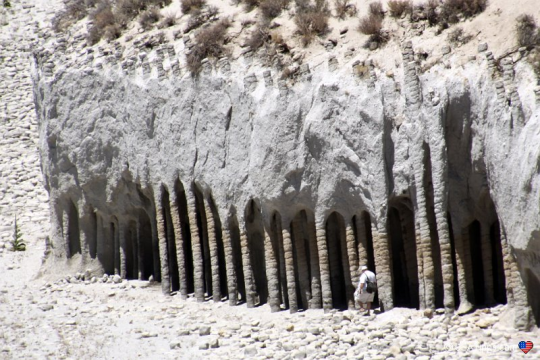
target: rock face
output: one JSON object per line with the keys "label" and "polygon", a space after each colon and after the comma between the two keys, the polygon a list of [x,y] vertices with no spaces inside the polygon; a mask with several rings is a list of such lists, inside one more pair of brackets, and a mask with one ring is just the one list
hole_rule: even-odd
{"label": "rock face", "polygon": [[0,254],[4,251],[5,244],[11,239],[13,221],[16,216],[21,229],[21,233],[24,238],[47,235],[49,228],[48,196],[43,186],[43,175],[40,169],[40,158],[37,150],[38,136],[38,128],[32,93],[33,88],[30,70],[31,64],[32,49],[43,35],[35,15],[48,16],[43,10],[34,8],[33,3],[23,4],[16,2],[8,9],[0,6],[0,94]]}
{"label": "rock face", "polygon": [[123,62],[120,47],[116,56],[92,55],[67,63],[43,47],[35,53],[34,88],[39,125],[42,168],[50,198],[52,247],[44,271],[82,271],[90,267],[93,273],[117,274],[121,277],[160,280],[163,292],[194,293],[199,302],[211,295],[216,302],[227,294],[231,304],[244,299],[249,307],[268,302],[273,309],[353,308],[359,265],[366,264],[377,273],[379,305],[384,309],[402,307],[467,312],[473,307],[509,302],[509,319],[519,328],[529,328],[540,316],[540,303],[530,296],[540,282],[540,162],[540,111],[529,81],[514,82],[514,71],[521,79],[534,78],[529,68],[504,61],[501,75],[493,64],[493,55],[458,68],[438,64],[420,75],[411,42],[403,44],[403,64],[394,77],[386,77],[369,61],[367,81],[354,75],[350,68],[339,68],[335,58],[288,83],[243,57],[230,64],[222,59],[215,68],[207,61],[199,78],[180,72],[174,49],[158,48],[146,56]]}

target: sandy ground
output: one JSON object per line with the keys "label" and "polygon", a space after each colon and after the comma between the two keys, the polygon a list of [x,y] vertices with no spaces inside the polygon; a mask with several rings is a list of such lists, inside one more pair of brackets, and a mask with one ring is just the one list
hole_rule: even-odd
{"label": "sandy ground", "polygon": [[506,307],[500,306],[490,310],[486,309],[465,316],[448,318],[438,313],[431,319],[426,318],[423,312],[409,309],[397,309],[371,317],[361,316],[355,311],[325,313],[321,310],[311,310],[291,315],[285,311],[272,314],[266,305],[248,310],[245,305],[229,307],[227,301],[215,304],[211,300],[201,304],[190,298],[184,301],[178,296],[163,296],[159,284],[137,281],[124,281],[118,284],[110,283],[59,280],[47,281],[36,277],[45,245],[35,240],[29,242],[27,252],[5,252],[0,258],[0,339],[0,359],[246,359],[305,358],[356,359],[415,358],[434,359],[470,357],[475,358],[539,358],[536,348],[526,356],[518,348],[518,341],[538,340],[539,331],[523,333],[502,326],[499,321]]}

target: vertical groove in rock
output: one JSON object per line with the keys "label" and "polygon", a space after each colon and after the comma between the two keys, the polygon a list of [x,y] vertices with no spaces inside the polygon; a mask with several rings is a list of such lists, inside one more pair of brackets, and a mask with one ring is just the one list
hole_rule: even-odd
{"label": "vertical groove in rock", "polygon": [[113,238],[114,244],[114,274],[116,275],[120,275],[121,264],[120,257],[120,249],[119,228],[119,222],[113,222],[115,221],[112,222],[113,228],[113,233],[112,233],[114,240]]}
{"label": "vertical groove in rock", "polygon": [[143,242],[141,238],[141,222],[137,221],[136,227],[137,247],[137,257],[136,257],[138,265],[138,275],[137,273],[138,280],[143,280],[144,277],[148,277],[149,275],[148,274],[144,274],[144,257]]}
{"label": "vertical groove in rock", "polygon": [[204,276],[203,257],[201,244],[201,240],[197,224],[195,196],[192,192],[186,191],[188,214],[192,246],[194,281],[194,286],[195,296],[198,302],[202,302],[205,300],[204,285]]}
{"label": "vertical groove in rock", "polygon": [[246,293],[246,303],[248,308],[252,308],[256,306],[256,302],[257,292],[256,292],[254,279],[250,255],[250,251],[246,229],[244,223],[239,224],[240,230],[240,239],[242,255],[242,260]]}
{"label": "vertical groove in rock", "polygon": [[309,305],[310,309],[318,309],[322,308],[321,278],[317,242],[316,229],[314,220],[308,219],[307,223],[308,229],[309,242],[310,250],[310,259],[311,281],[311,291],[312,297]]}
{"label": "vertical groove in rock", "polygon": [[[348,309],[354,309],[355,305],[354,300],[354,290],[352,282],[351,271],[351,267],[349,261],[350,256],[349,251],[350,244],[348,242],[347,231],[346,227],[350,227],[350,220],[343,218],[345,219],[343,224],[340,224],[340,234],[339,238],[340,244],[341,256],[343,273],[344,277],[346,298],[348,305]],[[354,251],[354,244],[353,246],[352,246]],[[354,236],[353,239],[354,242]]]}
{"label": "vertical groove in rock", "polygon": [[120,256],[119,255],[120,263],[120,276],[123,280],[127,278],[127,247],[125,223],[119,220],[118,223],[118,232]]}
{"label": "vertical groove in rock", "polygon": [[159,246],[158,223],[157,225],[157,212],[154,207],[154,213],[148,216],[153,217],[156,221],[150,220],[152,236],[152,245],[153,267],[153,276],[155,281],[161,281],[161,263]]}
{"label": "vertical groove in rock", "polygon": [[180,216],[180,210],[178,204],[179,200],[176,191],[173,191],[170,198],[171,222],[172,228],[174,235],[176,246],[176,251],[178,268],[179,276],[179,291],[182,299],[186,299],[188,294],[187,284],[186,267],[184,249],[185,243],[184,235],[182,229],[182,222]]}
{"label": "vertical groove in rock", "polygon": [[304,309],[308,309],[308,302],[311,297],[311,291],[309,279],[309,273],[306,255],[305,243],[302,220],[299,213],[293,220],[292,224],[294,244],[294,251],[296,252],[298,280],[300,292],[301,304]]}
{"label": "vertical groove in rock", "polygon": [[482,260],[484,277],[484,281],[485,305],[490,306],[494,304],[493,272],[492,271],[492,249],[490,235],[490,227],[487,223],[483,222],[481,224],[481,238]]}
{"label": "vertical groove in rock", "polygon": [[288,221],[282,220],[282,231],[284,254],[286,272],[288,292],[289,306],[290,313],[296,313],[298,310],[297,296],[296,289],[296,281],[294,271],[294,261],[293,248],[291,238],[290,229],[290,225]]}
{"label": "vertical groove in rock", "polygon": [[138,226],[136,221],[132,226],[130,230],[131,240],[132,245],[131,248],[131,258],[133,259],[132,264],[132,279],[137,279],[138,277],[139,267],[138,258],[139,260],[138,247]]}
{"label": "vertical groove in rock", "polygon": [[165,216],[166,218],[165,210],[162,203],[163,195],[164,190],[162,190],[156,203],[156,216],[157,230],[159,249],[159,255],[161,267],[161,286],[163,294],[170,294],[170,282],[168,260],[168,253],[166,233],[166,229]]}
{"label": "vertical groove in rock", "polygon": [[273,219],[276,228],[277,240],[278,251],[279,261],[279,270],[281,287],[280,290],[282,297],[282,303],[288,306],[289,302],[288,294],[287,271],[286,273],[285,256],[283,238],[283,232],[281,222],[281,218],[276,214]]}
{"label": "vertical groove in rock", "polygon": [[216,230],[214,216],[209,203],[209,199],[205,197],[203,199],[207,222],[208,240],[209,247],[211,268],[212,284],[212,294],[214,302],[220,302],[221,300],[220,278],[219,265],[219,261],[218,248],[216,236]]}
{"label": "vertical groove in rock", "polygon": [[316,228],[317,248],[319,256],[320,273],[321,281],[322,301],[323,309],[327,311],[331,310],[333,305],[332,300],[332,293],[330,279],[330,270],[329,265],[328,246],[326,236],[326,229],[325,224],[322,220],[321,222],[316,222]]}
{"label": "vertical groove in rock", "polygon": [[464,263],[463,261],[464,268],[465,282],[467,298],[471,305],[472,309],[472,305],[476,300],[474,294],[473,269],[472,264],[470,241],[469,228],[467,227],[462,230],[462,237],[463,251]]}
{"label": "vertical groove in rock", "polygon": [[353,226],[352,219],[348,218],[345,218],[345,225],[346,239],[348,258],[350,273],[351,285],[350,285],[352,301],[352,307],[349,308],[355,308],[354,293],[359,277],[359,271],[358,256],[356,246],[356,241]]}
{"label": "vertical groove in rock", "polygon": [[234,260],[232,240],[229,227],[229,221],[225,221],[223,224],[223,230],[222,228],[223,237],[224,249],[226,265],[227,283],[229,302],[229,306],[236,306],[238,302],[238,292],[236,272],[235,264]]}
{"label": "vertical groove in rock", "polygon": [[391,263],[388,236],[385,228],[381,226],[379,231],[376,226],[372,221],[372,231],[375,265],[377,269],[377,280],[379,300],[382,311],[391,310],[394,306],[393,299],[392,286]]}
{"label": "vertical groove in rock", "polygon": [[268,289],[268,301],[272,312],[280,311],[279,284],[279,272],[278,265],[275,248],[272,241],[271,230],[268,225],[264,224],[264,237],[266,268],[266,273]]}

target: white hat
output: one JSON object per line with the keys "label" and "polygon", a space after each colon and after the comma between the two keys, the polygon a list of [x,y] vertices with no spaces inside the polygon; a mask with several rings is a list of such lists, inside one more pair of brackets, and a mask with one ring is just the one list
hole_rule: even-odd
{"label": "white hat", "polygon": [[361,271],[368,270],[368,267],[364,265],[365,266],[361,266]]}

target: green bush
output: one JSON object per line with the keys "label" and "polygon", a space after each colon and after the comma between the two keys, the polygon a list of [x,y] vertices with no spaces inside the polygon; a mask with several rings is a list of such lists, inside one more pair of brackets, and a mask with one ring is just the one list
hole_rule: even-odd
{"label": "green bush", "polygon": [[17,224],[16,219],[15,221],[15,226],[14,224],[15,230],[15,234],[14,239],[10,241],[10,244],[12,248],[11,250],[14,251],[25,251],[26,249],[26,244],[22,238],[22,234]]}

